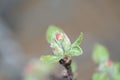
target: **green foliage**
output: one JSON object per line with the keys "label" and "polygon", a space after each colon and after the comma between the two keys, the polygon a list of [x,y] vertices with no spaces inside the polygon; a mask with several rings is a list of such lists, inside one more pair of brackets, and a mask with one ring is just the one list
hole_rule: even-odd
{"label": "green foliage", "polygon": [[[109,79],[111,78],[111,80],[120,80],[120,69],[119,69],[119,64],[118,63],[109,63],[109,61],[108,62],[102,63],[99,64],[99,68],[98,69],[99,69],[99,75],[98,74],[94,74],[94,76],[93,76],[93,80],[99,80],[96,77],[104,75],[105,73],[107,78],[108,77]],[[101,78],[100,80],[104,80],[104,79]],[[105,80],[106,80],[106,79]]]}
{"label": "green foliage", "polygon": [[[109,59],[109,54],[106,48],[103,46],[99,44],[95,45],[93,53],[93,57],[94,61],[98,63],[99,65],[98,69],[99,73],[95,73],[93,76],[93,80],[108,80],[108,78],[112,80],[120,80],[120,63],[118,62],[119,63],[115,63],[110,60]],[[106,75],[106,76],[103,75],[107,74]]]}
{"label": "green foliage", "polygon": [[92,80],[109,80],[109,79],[104,73],[103,75],[99,73],[95,73],[93,76]]}
{"label": "green foliage", "polygon": [[46,63],[51,63],[58,62],[60,59],[60,57],[55,56],[51,55],[47,55],[45,56],[41,56],[40,60]]}
{"label": "green foliage", "polygon": [[63,56],[64,54],[64,52],[61,46],[59,44],[61,43],[54,42],[50,44],[50,48],[51,47],[54,54],[54,55],[59,56]]}
{"label": "green foliage", "polygon": [[80,45],[82,40],[83,40],[83,34],[82,31],[76,41],[71,45],[74,46],[79,46]]}
{"label": "green foliage", "polygon": [[68,55],[71,56],[77,56],[82,55],[83,51],[79,46],[81,42],[83,39],[83,33],[81,32],[79,36],[75,42],[71,45],[71,49],[68,51]]}
{"label": "green foliage", "polygon": [[109,55],[107,49],[103,46],[99,44],[96,44],[93,51],[93,57],[94,61],[98,63],[107,61],[109,59]]}
{"label": "green foliage", "polygon": [[118,70],[120,71],[120,62],[116,62],[115,64]]}
{"label": "green foliage", "polygon": [[119,74],[114,75],[114,80],[120,80],[120,73],[117,73]]}
{"label": "green foliage", "polygon": [[67,35],[64,33],[63,32],[64,37],[63,41],[61,43],[65,51],[65,52],[69,50],[71,47],[71,42]]}
{"label": "green foliage", "polygon": [[71,56],[77,56],[82,55],[83,51],[82,50],[79,46],[75,46],[70,49],[72,50],[69,50],[68,55]]}
{"label": "green foliage", "polygon": [[45,80],[49,80],[47,79],[49,76],[49,74],[53,72],[55,67],[54,64],[43,63],[43,62],[38,59],[37,59],[30,61],[25,67],[24,71],[23,75],[24,73],[23,80],[42,80],[40,79]]}
{"label": "green foliage", "polygon": [[80,45],[81,42],[83,38],[83,33],[80,33],[80,34],[76,41],[72,44],[71,43],[70,39],[68,37],[64,32],[64,31],[57,27],[53,25],[51,25],[48,29],[46,35],[46,37],[49,44],[50,42],[50,47],[51,47],[54,54],[55,55],[51,56],[53,55],[43,56],[39,59],[45,62],[51,63],[59,61],[60,59],[66,56],[72,57],[73,56],[78,56],[82,54],[83,52],[79,45]]}

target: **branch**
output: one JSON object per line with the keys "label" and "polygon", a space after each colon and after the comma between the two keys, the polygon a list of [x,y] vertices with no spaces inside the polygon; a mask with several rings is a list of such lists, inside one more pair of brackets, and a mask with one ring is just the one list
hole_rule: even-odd
{"label": "branch", "polygon": [[70,57],[66,56],[64,58],[59,61],[59,63],[63,66],[64,66],[67,71],[68,77],[67,75],[67,80],[73,80],[73,73],[71,68],[71,64],[72,60],[71,61]]}

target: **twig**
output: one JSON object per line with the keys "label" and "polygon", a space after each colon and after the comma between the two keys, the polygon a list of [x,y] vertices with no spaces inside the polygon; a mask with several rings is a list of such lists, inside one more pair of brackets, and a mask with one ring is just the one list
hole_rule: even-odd
{"label": "twig", "polygon": [[60,64],[64,66],[67,71],[68,76],[67,79],[68,80],[73,80],[73,73],[71,68],[71,64],[72,60],[69,58],[71,57],[65,56],[63,60],[62,58],[59,62]]}

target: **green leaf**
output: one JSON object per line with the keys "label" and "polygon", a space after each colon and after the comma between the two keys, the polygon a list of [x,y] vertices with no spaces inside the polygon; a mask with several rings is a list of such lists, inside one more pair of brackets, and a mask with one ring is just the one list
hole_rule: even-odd
{"label": "green leaf", "polygon": [[120,62],[116,62],[115,65],[117,68],[119,72],[120,70]]}
{"label": "green leaf", "polygon": [[72,62],[71,67],[72,67],[72,71],[75,72],[77,68],[77,67],[75,62]]}
{"label": "green leaf", "polygon": [[83,51],[82,50],[79,46],[76,46],[72,47],[69,51],[67,55],[72,56],[77,56],[82,55]]}
{"label": "green leaf", "polygon": [[62,45],[65,51],[69,50],[71,46],[71,42],[67,35],[64,33],[64,38],[62,42]]}
{"label": "green leaf", "polygon": [[62,47],[57,44],[58,43],[53,42],[55,43],[50,43],[50,47],[52,48],[53,53],[57,56],[63,56],[64,54],[63,49],[61,48]]}
{"label": "green leaf", "polygon": [[51,41],[51,39],[53,35],[56,31],[59,32],[63,32],[63,30],[59,28],[54,25],[50,25],[46,33],[46,37],[48,42],[50,43]]}
{"label": "green leaf", "polygon": [[109,59],[109,55],[107,49],[103,46],[99,44],[97,44],[94,46],[93,55],[92,56],[94,61],[98,63],[107,61]]}
{"label": "green leaf", "polygon": [[71,45],[74,46],[79,46],[80,45],[82,40],[83,40],[83,34],[82,31],[76,41]]}
{"label": "green leaf", "polygon": [[105,75],[99,73],[95,73],[92,78],[92,80],[109,80],[109,78]]}
{"label": "green leaf", "polygon": [[116,74],[114,76],[114,80],[120,80],[120,73]]}
{"label": "green leaf", "polygon": [[118,63],[112,63],[114,64],[110,67],[109,71],[112,71],[110,73],[113,75],[115,75],[119,73],[120,72],[119,67],[120,69],[120,64]]}
{"label": "green leaf", "polygon": [[46,63],[51,63],[58,62],[60,59],[60,57],[49,55],[45,56],[41,56],[40,59],[40,60]]}

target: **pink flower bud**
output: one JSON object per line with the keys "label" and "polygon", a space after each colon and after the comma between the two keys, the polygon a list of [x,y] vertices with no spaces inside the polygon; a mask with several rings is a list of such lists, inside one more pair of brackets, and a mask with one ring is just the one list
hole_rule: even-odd
{"label": "pink flower bud", "polygon": [[108,61],[107,64],[108,67],[112,66],[113,62],[112,61]]}
{"label": "pink flower bud", "polygon": [[58,33],[57,35],[56,33],[56,39],[58,40],[63,38],[63,34],[62,33]]}

